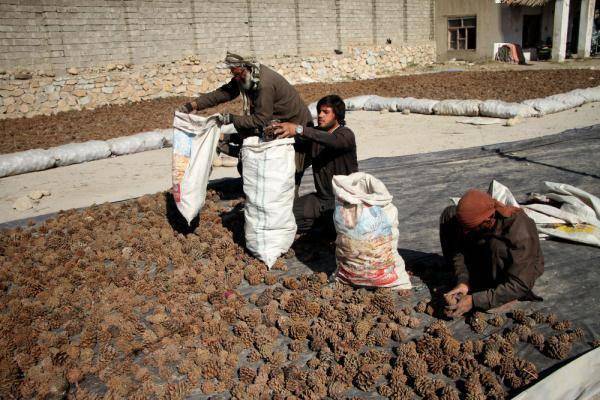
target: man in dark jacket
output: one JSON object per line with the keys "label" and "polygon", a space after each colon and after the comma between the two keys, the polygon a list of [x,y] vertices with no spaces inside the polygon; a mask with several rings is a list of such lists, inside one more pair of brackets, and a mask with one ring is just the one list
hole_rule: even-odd
{"label": "man in dark jacket", "polygon": [[[219,149],[226,154],[237,157],[243,138],[256,135],[261,135],[264,129],[274,120],[302,125],[312,125],[312,118],[310,112],[295,88],[291,85],[280,75],[266,66],[258,63],[252,57],[244,57],[228,52],[225,61],[233,76],[229,82],[212,92],[201,95],[194,100],[181,106],[178,111],[188,113],[209,108],[234,99],[241,95],[243,103],[243,115],[229,114],[221,114],[220,121],[223,125],[232,123],[238,133],[228,140],[220,142]],[[302,168],[303,160],[296,156],[297,171]],[[297,176],[297,181],[302,177]]]}
{"label": "man in dark jacket", "polygon": [[305,168],[312,164],[314,183],[316,192],[297,198],[294,203],[293,209],[299,233],[305,232],[318,225],[323,225],[329,233],[335,233],[333,226],[333,213],[335,206],[335,198],[332,185],[332,179],[334,175],[348,175],[358,171],[355,136],[353,132],[345,125],[345,104],[339,96],[332,95],[321,98],[317,104],[318,118],[318,128],[290,123],[278,123],[275,133],[280,138],[295,137],[298,150],[306,154]]}
{"label": "man in dark jacket", "polygon": [[544,272],[544,261],[535,224],[520,208],[507,206],[495,200],[487,193],[471,189],[462,197],[457,206],[451,206],[445,209],[440,218],[440,237],[442,249],[446,261],[453,269],[456,279],[456,287],[444,295],[447,303],[446,314],[451,317],[457,317],[473,309],[487,310],[498,307],[513,300],[541,300],[532,291],[535,281]]}

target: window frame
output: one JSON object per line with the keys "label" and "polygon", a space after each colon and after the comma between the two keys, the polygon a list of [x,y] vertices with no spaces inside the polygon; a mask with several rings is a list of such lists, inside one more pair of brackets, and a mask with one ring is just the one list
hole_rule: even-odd
{"label": "window frame", "polygon": [[[447,29],[448,33],[447,40],[447,45],[448,51],[477,51],[477,41],[476,37],[477,33],[477,15],[468,15],[466,16],[455,16],[447,18]],[[475,38],[475,45],[473,48],[469,48],[469,30],[474,30]],[[468,20],[473,20],[473,24],[466,23],[464,22]],[[451,21],[453,21],[455,26],[451,26]],[[460,21],[458,26],[455,21]],[[457,47],[452,47],[454,42]],[[455,40],[452,39],[454,35]]]}

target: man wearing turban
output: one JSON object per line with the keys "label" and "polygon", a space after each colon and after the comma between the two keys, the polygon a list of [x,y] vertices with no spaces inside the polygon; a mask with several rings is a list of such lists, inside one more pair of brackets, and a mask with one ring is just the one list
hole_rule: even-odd
{"label": "man wearing turban", "polygon": [[[224,113],[220,118],[221,124],[233,124],[238,134],[219,144],[220,151],[231,156],[237,157],[243,138],[262,134],[264,129],[273,121],[282,122],[289,122],[304,126],[312,126],[312,118],[309,110],[294,87],[281,75],[264,65],[259,63],[252,57],[239,55],[228,52],[224,61],[232,75],[231,81],[211,92],[201,95],[194,100],[181,106],[178,111],[188,113],[205,109],[233,100],[241,95],[243,106],[241,115]],[[296,159],[296,180],[298,185],[303,171],[303,155],[297,152]]]}
{"label": "man wearing turban", "polygon": [[442,250],[447,263],[452,267],[456,280],[456,286],[445,295],[447,305],[446,314],[451,317],[458,317],[473,309],[487,310],[498,307],[514,300],[542,300],[532,292],[535,281],[544,272],[544,261],[535,224],[520,208],[505,205],[484,192],[472,188],[464,194],[457,206],[446,207],[440,218],[440,238]]}

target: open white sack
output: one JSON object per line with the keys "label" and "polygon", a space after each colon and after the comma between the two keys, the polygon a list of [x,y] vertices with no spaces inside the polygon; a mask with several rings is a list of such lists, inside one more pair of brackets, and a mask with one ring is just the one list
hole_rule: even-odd
{"label": "open white sack", "polygon": [[205,202],[207,185],[220,134],[216,115],[207,118],[191,114],[176,112],[173,125],[172,174],[172,193],[178,209],[189,224],[198,214]]}
{"label": "open white sack", "polygon": [[337,232],[336,249],[337,279],[353,285],[369,287],[391,287],[399,289],[408,289],[412,288],[408,275],[405,270],[405,264],[397,250],[399,234],[398,225],[398,211],[392,203],[392,196],[382,182],[369,174],[358,172],[347,176],[339,175],[333,177],[333,187],[336,198],[334,217],[334,224]]}
{"label": "open white sack", "polygon": [[246,247],[270,269],[280,255],[287,252],[293,243],[297,228],[293,212],[293,206],[295,187],[295,154],[293,138],[275,140],[266,142],[257,137],[249,137],[244,140],[241,152],[243,183],[243,189],[246,196],[246,201],[244,210]]}
{"label": "open white sack", "polygon": [[[550,200],[558,201],[563,203],[560,208],[549,204],[537,203],[522,205],[523,211],[536,223],[536,227],[541,237],[552,237],[570,241],[582,243],[600,247],[600,213],[600,199],[589,193],[571,185],[551,182],[544,182],[550,192],[544,195],[534,194],[529,198],[539,201]],[[492,181],[489,192],[492,197],[508,205],[519,206],[509,189],[496,181]]]}

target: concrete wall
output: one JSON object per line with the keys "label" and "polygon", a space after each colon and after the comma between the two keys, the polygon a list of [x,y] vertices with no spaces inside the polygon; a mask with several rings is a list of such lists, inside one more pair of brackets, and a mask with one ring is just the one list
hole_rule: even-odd
{"label": "concrete wall", "polygon": [[433,0],[125,0],[0,0],[0,68],[42,69],[60,73],[71,67],[83,68],[107,65],[112,63],[135,64],[171,62],[188,55],[195,55],[207,61],[221,60],[227,49],[256,55],[261,57],[322,54],[340,47],[384,44],[389,37],[395,45],[419,45],[432,39]]}
{"label": "concrete wall", "polygon": [[[435,44],[433,40],[434,0],[0,0],[0,118],[17,118],[178,95],[192,96],[214,89],[228,79],[227,72],[214,69],[227,50],[255,55],[262,62],[273,67],[293,83],[371,78],[393,74],[410,65],[432,63],[435,59]],[[333,50],[343,50],[343,54],[336,54]]]}

